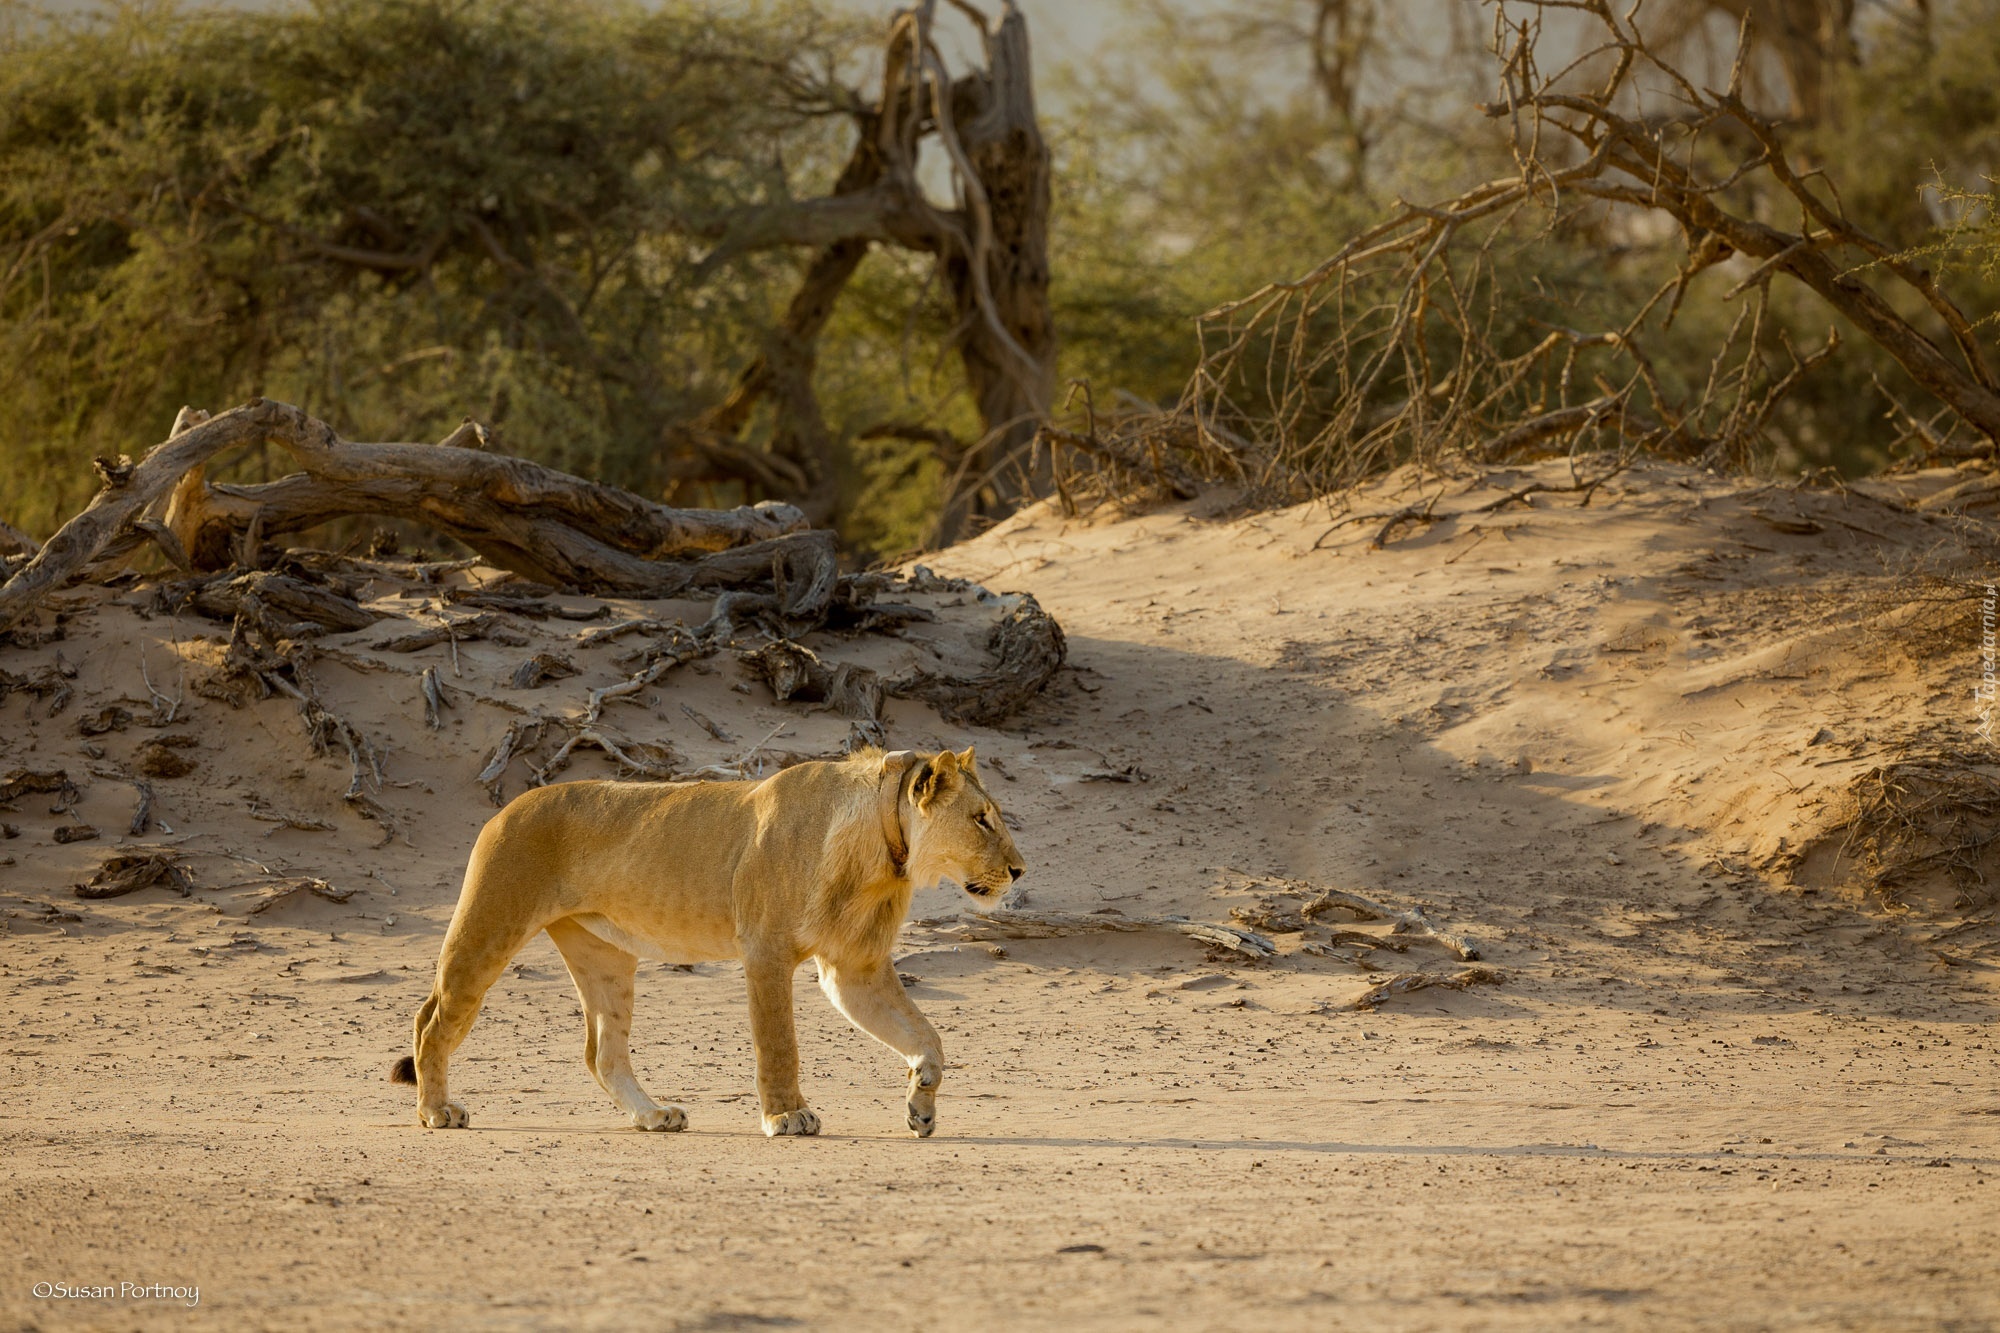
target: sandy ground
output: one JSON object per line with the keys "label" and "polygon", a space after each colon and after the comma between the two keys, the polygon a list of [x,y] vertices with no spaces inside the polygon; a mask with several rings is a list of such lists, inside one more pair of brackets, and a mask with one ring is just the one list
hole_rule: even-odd
{"label": "sandy ground", "polygon": [[[1282,955],[1260,964],[1160,931],[976,944],[941,926],[911,926],[901,960],[952,1061],[933,1140],[903,1132],[898,1060],[841,1022],[800,974],[805,1086],[828,1124],[818,1140],[767,1141],[758,1133],[738,969],[642,967],[634,1055],[648,1087],[691,1107],[688,1133],[636,1134],[585,1073],[575,992],[545,939],[505,975],[453,1069],[474,1130],[428,1133],[382,1071],[407,1042],[472,835],[492,809],[473,775],[520,707],[568,708],[620,675],[611,649],[575,652],[584,674],[529,695],[504,685],[525,650],[480,643],[392,662],[365,649],[386,627],[332,639],[322,693],[390,752],[382,803],[403,839],[341,807],[347,762],[309,756],[289,703],[230,706],[192,694],[175,725],[149,730],[141,654],[156,685],[219,654],[217,626],[73,596],[63,639],[0,654],[14,673],[61,655],[79,671],[66,709],[20,694],[0,706],[0,769],[66,765],[85,789],[73,816],[22,797],[1,850],[0,1319],[22,1328],[1448,1327],[1985,1328],[2000,1322],[2000,1111],[1992,918],[1934,894],[1906,913],[1859,892],[1833,827],[1847,786],[1892,752],[1969,740],[1977,635],[1897,599],[1966,529],[1855,495],[1756,488],[1662,468],[1614,480],[1583,510],[1567,495],[1469,513],[1543,473],[1453,483],[1428,523],[1369,544],[1382,519],[1334,528],[1323,508],[1216,518],[1217,501],[1084,522],[1039,509],[929,563],[940,572],[1034,593],[1068,629],[1072,666],[1027,714],[997,731],[948,727],[920,706],[891,704],[893,744],[977,744],[1030,866],[1030,907],[1223,919],[1273,899],[1272,877],[1417,904],[1477,940],[1499,983],[1410,992],[1357,1012],[1375,965],[1447,976],[1464,965],[1433,947],[1304,951],[1327,927],[1276,935]],[[845,723],[777,707],[721,661],[616,714],[623,730],[700,762],[728,755],[677,708],[687,701],[736,737],[810,750],[837,742]],[[122,841],[177,847],[200,868],[198,889],[81,903],[68,889]],[[155,783],[164,831],[122,840],[136,748],[162,734],[191,736],[192,774]],[[901,642],[821,643],[825,654],[888,665],[976,611],[949,608]],[[412,672],[436,664],[458,695],[444,732],[425,732]],[[313,874],[355,894],[338,905],[302,893],[252,916],[282,874]],[[39,1285],[199,1287],[199,1296],[37,1297]],[[76,720],[115,705],[140,719],[81,748]],[[1386,485],[1360,507],[1389,513],[1429,493]],[[547,647],[588,628],[555,621],[527,627]],[[82,819],[106,836],[61,846],[52,831]],[[252,812],[325,819],[331,832],[275,825]],[[912,915],[935,920],[960,904],[933,890]]]}

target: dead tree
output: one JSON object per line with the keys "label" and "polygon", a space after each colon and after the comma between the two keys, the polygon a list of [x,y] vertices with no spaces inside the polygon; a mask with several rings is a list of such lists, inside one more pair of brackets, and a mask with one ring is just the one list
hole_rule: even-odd
{"label": "dead tree", "polygon": [[[1768,428],[1776,407],[1839,347],[1831,316],[1837,313],[1885,352],[1987,451],[2000,444],[2000,386],[1970,316],[1925,266],[1849,218],[1827,173],[1802,168],[1788,150],[1783,126],[1744,100],[1745,42],[1723,88],[1701,87],[1662,55],[1611,0],[1503,0],[1494,6],[1501,96],[1480,110],[1507,125],[1517,170],[1434,204],[1404,203],[1301,277],[1270,283],[1201,317],[1202,359],[1177,411],[1133,413],[1047,438],[1063,457],[1182,490],[1184,477],[1221,477],[1270,494],[1327,494],[1401,462],[1439,467],[1452,458],[1496,462],[1606,450],[1739,466],[1768,449]],[[1613,209],[1673,219],[1688,247],[1676,271],[1615,328],[1548,326],[1533,346],[1502,345],[1505,312],[1492,258],[1503,238],[1551,234],[1584,209]],[[1704,379],[1676,391],[1647,350],[1705,271],[1740,255],[1752,263],[1719,297],[1738,312]],[[1786,277],[1803,284],[1827,307],[1830,328],[1820,346],[1792,347],[1768,318],[1772,283]],[[1545,10],[1586,25],[1583,53],[1550,73],[1537,62]],[[1760,199],[1781,199],[1788,216],[1760,216]],[[1640,108],[1670,101],[1661,115]]]}
{"label": "dead tree", "polygon": [[[895,15],[885,43],[883,81],[874,100],[854,97],[855,146],[831,194],[748,209],[692,226],[715,243],[705,269],[754,250],[805,246],[814,252],[798,291],[760,356],[740,374],[728,398],[691,423],[668,430],[668,443],[688,457],[681,479],[730,478],[771,493],[797,496],[808,513],[822,519],[833,507],[831,439],[812,386],[817,341],[845,285],[873,244],[887,244],[934,257],[957,320],[953,337],[985,433],[979,442],[946,460],[955,470],[937,536],[949,542],[973,516],[1008,512],[1032,487],[1035,429],[1050,409],[1057,343],[1049,303],[1050,155],[1036,119],[1028,25],[1012,0],[1005,0],[996,22],[964,0],[952,1],[977,26],[984,64],[963,75],[952,75],[934,37],[936,0],[923,0]],[[917,179],[918,154],[927,141],[941,152],[960,198],[953,209],[931,203]],[[774,407],[776,430],[768,453],[738,441],[758,401]]]}

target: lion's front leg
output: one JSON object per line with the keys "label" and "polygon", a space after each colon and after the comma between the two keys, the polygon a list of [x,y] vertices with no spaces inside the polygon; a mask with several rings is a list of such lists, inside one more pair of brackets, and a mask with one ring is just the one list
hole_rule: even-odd
{"label": "lion's front leg", "polygon": [[934,1132],[936,1121],[936,1092],[942,1081],[943,1057],[939,1035],[908,997],[892,964],[886,958],[858,966],[840,966],[820,959],[821,985],[834,1005],[860,1029],[899,1053],[909,1064],[906,1124],[915,1135],[926,1138]]}
{"label": "lion's front leg", "polygon": [[817,1135],[821,1128],[819,1117],[807,1105],[799,1085],[792,980],[797,963],[785,958],[759,958],[747,955],[744,959],[763,1129],[767,1136]]}

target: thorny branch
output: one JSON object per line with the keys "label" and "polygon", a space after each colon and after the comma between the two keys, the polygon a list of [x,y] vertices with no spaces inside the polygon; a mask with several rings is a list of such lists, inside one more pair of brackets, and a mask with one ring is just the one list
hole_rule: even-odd
{"label": "thorny branch", "polygon": [[[1783,276],[1799,282],[1900,364],[1955,422],[1993,446],[2000,441],[2000,389],[1968,315],[1925,268],[1853,222],[1826,173],[1797,166],[1782,124],[1747,105],[1742,95],[1747,29],[1725,89],[1703,88],[1657,52],[1624,9],[1607,0],[1491,0],[1500,95],[1482,111],[1505,124],[1516,169],[1434,205],[1405,201],[1311,270],[1210,310],[1200,320],[1202,358],[1178,405],[1166,413],[1138,405],[1079,431],[1045,430],[1043,440],[1125,485],[1136,479],[1180,493],[1187,477],[1235,482],[1267,495],[1325,495],[1404,462],[1435,470],[1461,460],[1491,463],[1607,451],[1620,461],[1641,452],[1708,465],[1741,465],[1769,451],[1773,412],[1840,344],[1833,327],[1818,347],[1794,348],[1770,316],[1771,284]],[[1688,248],[1676,271],[1615,328],[1550,327],[1525,347],[1498,272],[1495,250],[1576,222],[1587,223],[1612,217],[1661,216],[1677,222]],[[1739,308],[1706,373],[1678,382],[1660,372],[1647,344],[1667,332],[1699,274],[1739,256],[1753,262],[1713,298]],[[1552,71],[1541,68],[1545,19],[1562,10],[1567,33],[1582,28],[1582,55]],[[1788,226],[1759,215],[1775,197],[1796,213]],[[1674,104],[1665,116],[1644,110],[1663,96]]]}

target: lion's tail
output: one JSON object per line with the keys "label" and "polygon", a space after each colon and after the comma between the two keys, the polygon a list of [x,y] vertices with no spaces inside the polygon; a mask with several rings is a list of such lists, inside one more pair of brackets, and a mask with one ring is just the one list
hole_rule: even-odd
{"label": "lion's tail", "polygon": [[389,1073],[389,1081],[398,1084],[416,1085],[417,1081],[414,1058],[412,1055],[404,1055],[393,1064]]}

